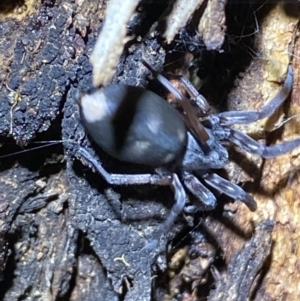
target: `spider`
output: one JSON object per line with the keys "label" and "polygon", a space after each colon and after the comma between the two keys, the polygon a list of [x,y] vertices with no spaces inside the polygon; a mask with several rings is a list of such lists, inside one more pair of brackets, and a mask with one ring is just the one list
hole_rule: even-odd
{"label": "spider", "polygon": [[240,187],[216,174],[211,170],[224,168],[228,161],[228,152],[221,142],[230,141],[245,151],[258,155],[264,158],[273,158],[290,151],[300,145],[300,138],[272,146],[267,146],[259,143],[245,134],[229,127],[234,124],[249,124],[258,120],[271,116],[287,97],[292,89],[293,77],[293,70],[291,65],[288,69],[287,76],[282,88],[274,98],[259,111],[232,111],[215,114],[209,114],[209,106],[205,99],[185,77],[178,78],[199,107],[202,113],[206,118],[203,122],[199,120],[187,98],[162,75],[154,70],[147,62],[141,61],[169,91],[175,95],[182,105],[184,114],[178,112],[160,96],[144,88],[119,84],[111,84],[92,93],[83,95],[78,101],[82,123],[90,136],[105,152],[117,159],[124,162],[146,165],[153,168],[154,172],[147,174],[118,174],[110,173],[104,169],[100,161],[83,148],[78,150],[80,156],[91,166],[102,175],[109,184],[116,185],[139,185],[143,184],[168,185],[174,190],[175,202],[166,218],[160,227],[160,233],[168,232],[179,215],[184,209],[187,199],[186,189],[199,201],[200,210],[211,210],[215,208],[217,201],[215,196],[208,188],[213,188],[219,192],[245,203],[251,211],[256,211],[256,203],[252,197]]}

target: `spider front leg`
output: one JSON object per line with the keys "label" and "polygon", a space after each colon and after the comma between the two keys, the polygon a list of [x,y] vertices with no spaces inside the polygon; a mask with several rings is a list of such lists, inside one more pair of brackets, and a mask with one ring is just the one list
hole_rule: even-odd
{"label": "spider front leg", "polygon": [[[217,190],[217,191],[226,195],[233,199],[237,199],[245,203],[251,211],[255,211],[257,207],[256,203],[253,198],[240,187],[239,186],[224,179],[216,174],[212,173],[208,173],[201,177],[211,187]],[[217,200],[211,191],[207,188],[193,175],[184,171],[183,179],[185,185],[190,192],[200,201],[201,205],[199,206],[201,210],[210,210],[215,208]]]}
{"label": "spider front leg", "polygon": [[247,135],[237,130],[230,129],[228,139],[241,148],[250,153],[256,154],[266,159],[273,158],[288,152],[300,146],[300,138],[299,138],[276,145],[268,146],[261,144]]}
{"label": "spider front leg", "polygon": [[237,199],[241,201],[246,204],[248,208],[252,211],[254,211],[257,209],[257,205],[253,198],[240,187],[239,186],[224,179],[216,174],[212,173],[208,173],[207,175],[203,176],[204,181],[210,186],[212,187],[221,193],[223,193],[233,199]]}
{"label": "spider front leg", "polygon": [[292,66],[288,66],[287,76],[283,86],[274,98],[268,102],[261,110],[257,111],[233,111],[223,112],[216,115],[219,119],[220,125],[224,126],[228,126],[236,124],[249,124],[258,120],[266,118],[271,116],[283,103],[289,95],[292,89],[293,81],[293,70]]}
{"label": "spider front leg", "polygon": [[[248,124],[270,116],[277,110],[291,92],[293,81],[293,70],[292,66],[289,66],[286,79],[282,88],[272,100],[259,111],[232,111],[220,113],[215,116],[221,126],[229,126],[235,124]],[[273,158],[288,152],[299,146],[300,146],[300,138],[295,139],[278,145],[270,146],[263,145],[251,138],[247,135],[237,130],[231,129],[225,129],[226,134],[228,139],[241,148],[250,153],[256,154],[266,159]]]}

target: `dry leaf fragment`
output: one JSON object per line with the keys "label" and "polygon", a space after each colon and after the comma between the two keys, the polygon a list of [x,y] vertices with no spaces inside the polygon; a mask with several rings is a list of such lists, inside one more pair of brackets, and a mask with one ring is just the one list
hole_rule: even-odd
{"label": "dry leaf fragment", "polygon": [[124,45],[129,39],[126,35],[126,25],[131,17],[139,2],[139,0],[111,0],[107,7],[106,15],[104,25],[98,38],[95,47],[91,56],[90,61],[93,67],[93,84],[95,87],[108,84],[111,80],[114,74],[120,56],[123,50]]}

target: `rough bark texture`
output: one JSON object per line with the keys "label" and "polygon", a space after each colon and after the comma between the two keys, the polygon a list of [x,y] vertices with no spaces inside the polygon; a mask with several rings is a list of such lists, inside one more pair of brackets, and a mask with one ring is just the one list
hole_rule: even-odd
{"label": "rough bark texture", "polygon": [[[92,171],[78,152],[79,144],[101,159],[106,169],[119,172],[141,172],[139,168],[115,162],[89,141],[80,122],[76,100],[79,94],[92,89],[92,67],[89,60],[104,20],[106,1],[91,0],[77,1],[48,0],[4,1],[0,3],[0,133],[1,138],[0,159],[0,300],[100,300],[157,300],[281,300],[299,300],[299,242],[300,158],[299,149],[278,158],[265,161],[235,149],[230,150],[230,163],[223,174],[252,194],[258,204],[258,210],[253,214],[242,204],[219,197],[220,206],[211,212],[180,216],[169,238],[162,237],[159,246],[153,249],[147,247],[153,234],[173,204],[173,192],[168,188],[140,187],[111,187],[97,174]],[[266,5],[262,2],[252,6],[228,0],[225,12],[224,1],[212,1],[211,6],[195,2],[197,9],[186,24],[181,24],[168,40],[168,46],[163,39],[164,24],[170,10],[165,3],[142,1],[126,27],[132,39],[125,47],[112,81],[135,85],[147,86],[149,72],[141,65],[141,58],[145,59],[157,70],[161,71],[165,62],[168,72],[187,75],[208,99],[214,110],[247,110],[261,108],[279,89],[292,56],[295,71],[294,92],[280,113],[268,120],[241,129],[265,143],[278,143],[299,136],[300,103],[297,96],[299,88],[298,70],[299,44],[295,34],[299,17],[297,3]],[[36,136],[39,140],[63,140],[63,144],[6,157],[14,152],[22,150],[17,146],[30,144]],[[151,81],[150,87],[158,93],[165,94],[155,82]],[[219,49],[220,53],[206,51],[205,47]],[[214,19],[210,18],[211,7],[215,8]]]}

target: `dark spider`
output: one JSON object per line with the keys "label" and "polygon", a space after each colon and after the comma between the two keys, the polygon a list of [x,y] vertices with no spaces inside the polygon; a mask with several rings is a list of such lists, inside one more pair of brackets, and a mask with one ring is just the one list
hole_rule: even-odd
{"label": "dark spider", "polygon": [[121,161],[146,165],[156,168],[154,174],[113,174],[106,171],[100,162],[83,148],[79,148],[79,154],[101,174],[107,182],[113,185],[138,185],[143,184],[170,185],[175,193],[175,202],[165,221],[161,226],[159,233],[167,233],[175,220],[184,208],[187,198],[185,188],[198,199],[201,210],[212,210],[216,205],[216,198],[207,186],[215,189],[234,199],[242,200],[253,212],[256,208],[256,203],[253,198],[240,187],[217,175],[211,170],[224,168],[228,160],[228,153],[221,142],[228,140],[248,152],[259,155],[264,158],[273,158],[290,151],[300,145],[300,138],[273,146],[265,146],[239,131],[229,127],[234,124],[248,124],[272,115],[288,96],[292,88],[293,78],[293,68],[289,67],[283,87],[273,99],[259,111],[232,111],[209,115],[209,106],[203,96],[199,94],[186,78],[178,78],[199,107],[206,120],[200,123],[189,102],[183,94],[179,91],[163,76],[152,69],[147,63],[143,62],[145,66],[151,70],[162,84],[181,101],[185,114],[181,115],[168,104],[164,99],[152,92],[143,88],[117,84],[111,84],[93,93],[82,96],[79,103],[82,122],[93,140],[106,152]]}

